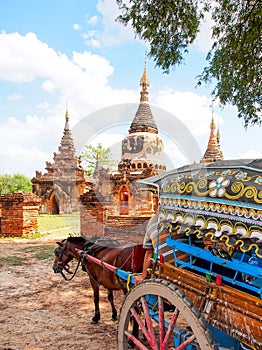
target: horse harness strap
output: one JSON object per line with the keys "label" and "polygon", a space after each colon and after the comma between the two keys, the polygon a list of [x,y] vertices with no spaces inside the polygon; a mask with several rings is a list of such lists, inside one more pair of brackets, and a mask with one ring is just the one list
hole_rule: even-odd
{"label": "horse harness strap", "polygon": [[[94,277],[91,273],[87,266],[86,262],[85,264],[85,258],[88,261],[88,259],[89,258],[85,257],[85,253],[87,253],[87,251],[83,250],[82,249],[80,256],[82,257],[79,259],[79,263],[81,261],[83,266],[83,264],[84,264],[86,271],[87,272],[88,272],[89,277],[95,282],[99,284],[101,283],[96,279]],[[89,255],[89,252],[88,253]]]}
{"label": "horse harness strap", "polygon": [[[63,271],[60,272],[63,278],[67,281],[68,281],[72,280],[75,276],[77,272],[82,259],[78,259],[78,262],[75,270],[71,277],[69,279],[63,272]],[[66,251],[67,249],[69,252],[69,242],[66,242],[68,243],[68,247],[66,243]]]}
{"label": "horse harness strap", "polygon": [[62,270],[61,273],[61,274],[66,281],[68,281],[72,280],[75,276],[78,270],[79,266],[81,262],[81,260],[79,259],[75,270],[72,276],[69,278],[66,276],[65,275]]}
{"label": "horse harness strap", "polygon": [[124,262],[122,264],[120,267],[116,267],[119,269],[122,269],[127,262],[132,258],[133,251],[131,251],[131,252]]}

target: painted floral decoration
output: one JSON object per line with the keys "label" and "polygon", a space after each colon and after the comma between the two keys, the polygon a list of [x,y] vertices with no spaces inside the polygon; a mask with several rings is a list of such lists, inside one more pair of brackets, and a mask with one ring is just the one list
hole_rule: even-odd
{"label": "painted floral decoration", "polygon": [[258,176],[254,182],[259,185],[262,185],[262,176]]}
{"label": "painted floral decoration", "polygon": [[229,186],[230,180],[223,177],[218,177],[216,181],[211,181],[210,185],[209,186],[210,191],[209,195],[212,197],[222,197],[224,194],[226,190],[225,187]]}

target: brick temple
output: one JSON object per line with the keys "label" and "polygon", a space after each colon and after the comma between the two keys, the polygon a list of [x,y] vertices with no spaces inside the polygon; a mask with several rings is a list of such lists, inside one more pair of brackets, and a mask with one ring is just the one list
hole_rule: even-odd
{"label": "brick temple", "polygon": [[65,125],[63,134],[58,151],[54,153],[54,162],[46,162],[46,171],[43,175],[41,171],[36,171],[36,176],[32,179],[33,191],[40,199],[40,213],[45,214],[67,214],[81,211],[80,210],[80,205],[79,196],[84,193],[85,187],[88,183],[88,179],[82,166],[81,165],[81,160],[76,156],[76,152],[69,124],[69,118],[68,111],[66,111],[65,118]]}
{"label": "brick temple", "polygon": [[[158,134],[158,129],[151,111],[148,92],[149,80],[145,64],[143,75],[140,81],[141,89],[139,106],[130,126],[128,133],[122,142],[122,152],[117,171],[111,172],[101,166],[98,159],[92,179],[87,177],[81,163],[81,158],[77,155],[70,129],[68,110],[65,114],[65,125],[58,152],[54,153],[53,162],[46,162],[46,173],[36,171],[36,175],[32,180],[33,194],[19,192],[0,197],[0,235],[6,236],[30,234],[38,231],[37,217],[39,212],[43,214],[67,214],[80,212],[80,224],[81,234],[88,236],[112,236],[124,241],[139,242],[143,239],[146,225],[149,219],[157,209],[158,198],[156,194],[140,187],[139,180],[154,176],[166,171],[164,159],[164,144]],[[205,163],[223,160],[223,154],[220,148],[220,134],[216,127],[212,115],[209,140],[206,150],[200,162]]]}
{"label": "brick temple", "polygon": [[[146,224],[157,208],[157,195],[150,191],[139,188],[139,180],[154,176],[166,171],[166,166],[164,160],[164,144],[158,133],[158,129],[150,107],[148,89],[150,84],[145,64],[143,75],[140,81],[141,88],[139,105],[131,123],[127,134],[122,141],[121,157],[117,171],[111,172],[100,165],[99,158],[92,178],[87,178],[80,159],[77,155],[69,126],[69,116],[66,110],[64,132],[57,153],[54,153],[54,163],[46,162],[46,170],[44,174],[36,170],[36,176],[32,179],[33,191],[40,199],[40,213],[63,214],[80,212],[80,224],[81,234],[88,236],[113,236],[121,240],[135,242],[143,240]],[[212,117],[208,145],[201,162],[207,163],[224,159],[220,146],[220,134],[216,129],[213,116]]]}
{"label": "brick temple", "polygon": [[158,134],[158,129],[151,111],[148,94],[149,80],[147,72],[146,65],[140,83],[141,87],[140,98],[140,102],[136,113],[130,126],[128,135],[122,140],[122,153],[120,162],[118,164],[118,171],[110,173],[99,165],[99,160],[94,173],[92,187],[80,196],[82,204],[80,213],[81,215],[81,233],[87,236],[100,235],[107,235],[116,237],[120,240],[136,242],[142,240],[144,235],[146,225],[148,220],[157,209],[157,198],[155,194],[150,191],[140,189],[137,180],[144,179],[161,173],[166,171],[164,159],[164,145],[162,140]]}

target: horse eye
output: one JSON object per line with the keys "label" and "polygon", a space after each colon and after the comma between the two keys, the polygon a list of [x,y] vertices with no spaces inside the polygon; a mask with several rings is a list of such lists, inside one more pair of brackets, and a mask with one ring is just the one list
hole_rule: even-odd
{"label": "horse eye", "polygon": [[58,248],[57,247],[54,251],[55,256],[59,257],[60,253]]}

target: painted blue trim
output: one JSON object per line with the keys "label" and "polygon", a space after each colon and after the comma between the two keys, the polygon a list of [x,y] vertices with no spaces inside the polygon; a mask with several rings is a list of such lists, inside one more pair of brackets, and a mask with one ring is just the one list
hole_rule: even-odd
{"label": "painted blue trim", "polygon": [[[244,262],[237,259],[232,258],[232,261],[220,258],[212,254],[210,251],[193,246],[189,245],[188,243],[184,243],[178,240],[175,240],[170,238],[166,238],[167,245],[174,248],[178,250],[189,254],[191,259],[192,256],[199,258],[208,262],[210,262],[210,270],[202,268],[196,265],[192,265],[192,258],[189,263],[182,260],[176,260],[175,266],[184,266],[188,267],[193,270],[203,273],[210,272],[215,276],[218,274],[212,271],[212,265],[216,264],[244,274],[247,274],[256,278],[262,278],[262,271],[261,267],[257,267]],[[248,284],[223,275],[222,279],[234,285],[237,285],[251,291],[253,291],[259,294],[262,300],[262,288],[256,287],[254,283],[254,285]]]}
{"label": "painted blue trim", "polygon": [[213,327],[210,325],[208,325],[208,328],[211,330],[215,340],[219,345],[220,347],[223,346],[222,350],[223,349],[228,349],[228,350],[232,349],[237,350],[241,350],[241,342],[229,335],[218,329]]}
{"label": "painted blue trim", "polygon": [[[133,273],[129,271],[127,271],[120,269],[117,268],[115,271],[116,275],[122,279],[126,281],[127,281],[129,275]],[[132,279],[134,279],[133,275],[131,278],[131,281],[133,284],[133,280]]]}

